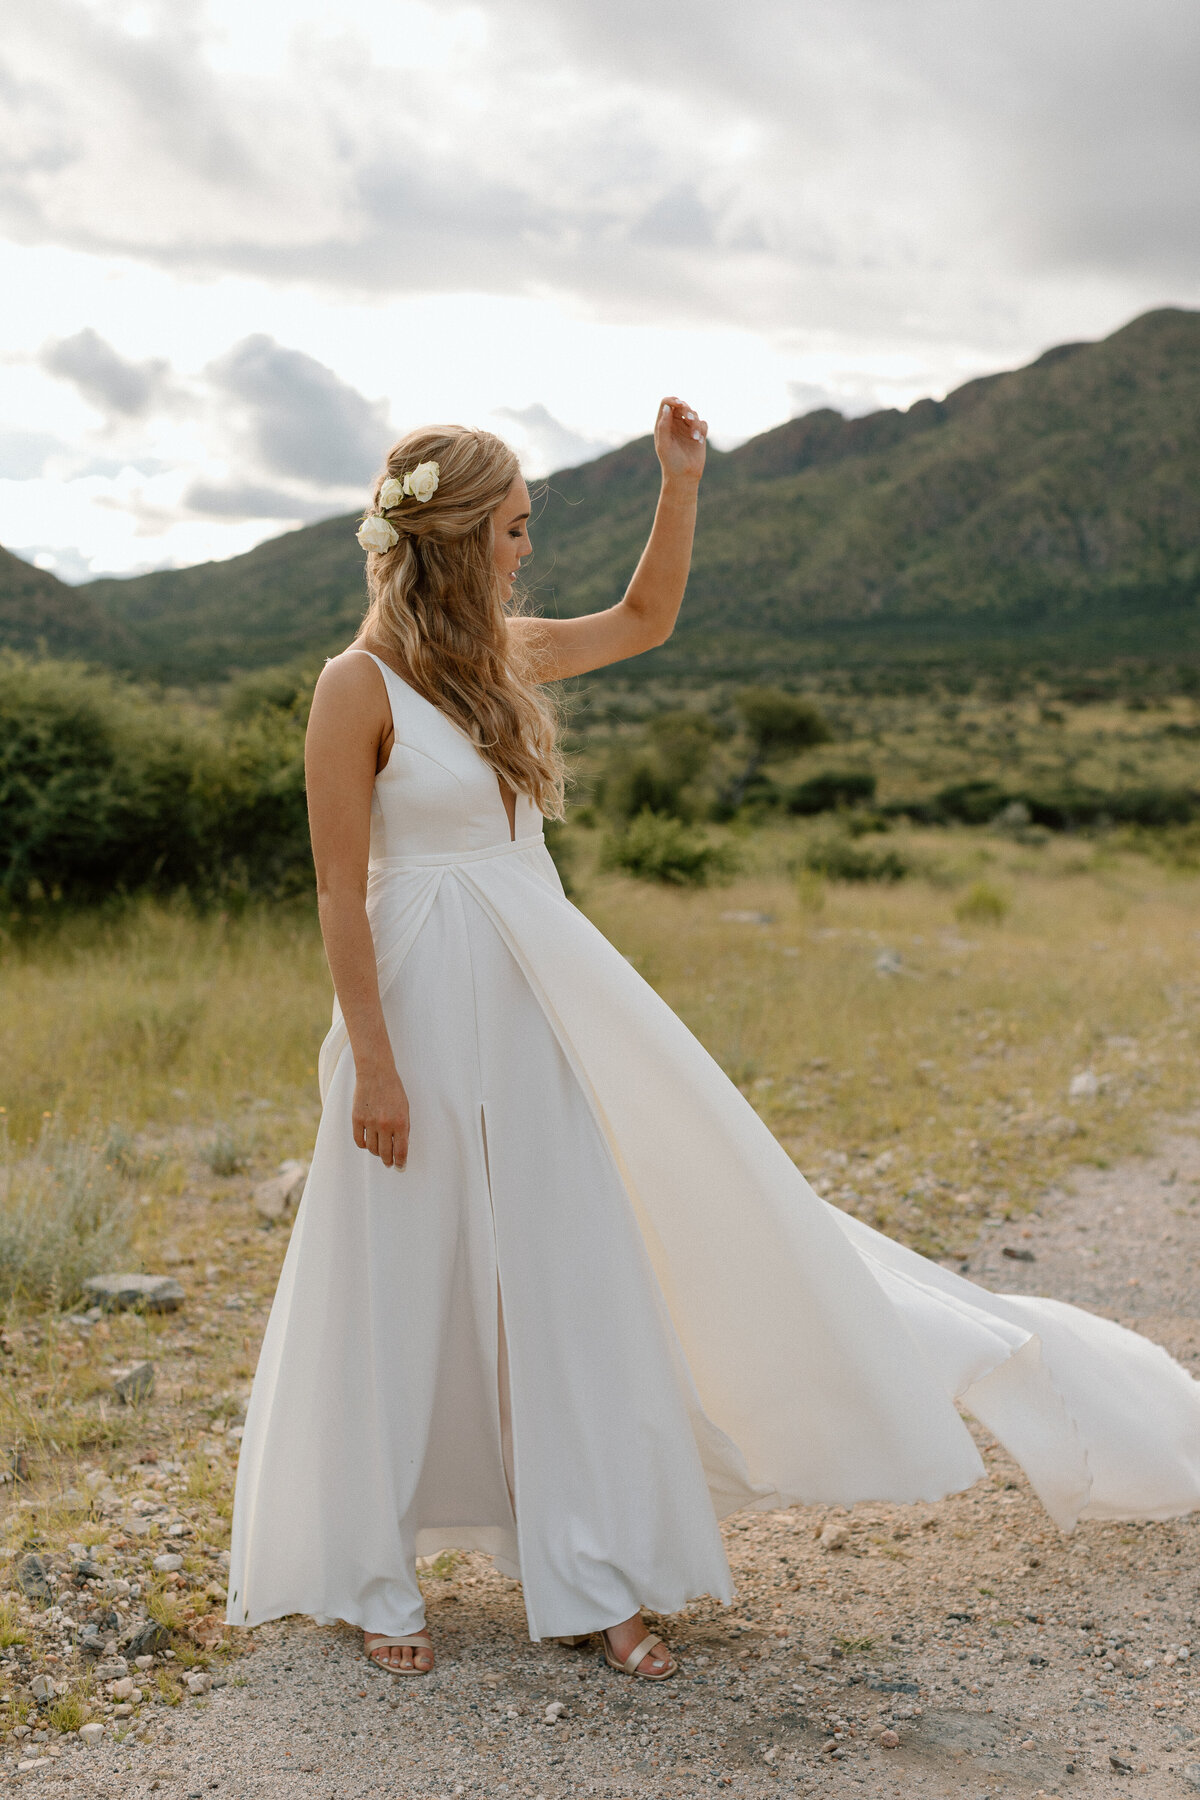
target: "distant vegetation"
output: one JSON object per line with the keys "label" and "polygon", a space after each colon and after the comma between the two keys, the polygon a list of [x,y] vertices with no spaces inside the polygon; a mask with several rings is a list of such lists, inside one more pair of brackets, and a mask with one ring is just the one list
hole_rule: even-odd
{"label": "distant vegetation", "polygon": [[311,871],[303,777],[303,737],[311,683],[277,673],[233,686],[221,708],[202,709],[159,700],[130,684],[72,663],[32,662],[10,652],[0,657],[0,900],[16,911],[97,901],[120,893],[184,891],[229,902],[253,893],[281,896],[311,888]]}

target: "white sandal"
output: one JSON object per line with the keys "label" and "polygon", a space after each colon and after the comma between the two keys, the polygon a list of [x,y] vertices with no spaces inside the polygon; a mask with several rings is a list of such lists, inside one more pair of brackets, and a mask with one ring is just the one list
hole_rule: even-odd
{"label": "white sandal", "polygon": [[[648,1633],[623,1662],[613,1655],[605,1629],[599,1632],[606,1662],[612,1669],[646,1680],[666,1680],[678,1672],[679,1664],[662,1638],[653,1633]],[[643,1670],[640,1666],[655,1649],[660,1647],[668,1654],[665,1668],[657,1671]],[[578,1647],[589,1641],[593,1632],[559,1638],[559,1642],[571,1647]]]}
{"label": "white sandal", "polygon": [[[385,1673],[398,1676],[425,1675],[430,1673],[433,1667],[434,1649],[427,1630],[423,1629],[418,1633],[400,1637],[370,1635],[376,1639],[368,1648],[364,1642],[364,1653],[369,1661]],[[428,1651],[430,1658],[429,1668],[417,1668],[415,1659],[409,1664],[395,1664],[379,1660],[378,1653],[397,1647],[411,1647]]]}

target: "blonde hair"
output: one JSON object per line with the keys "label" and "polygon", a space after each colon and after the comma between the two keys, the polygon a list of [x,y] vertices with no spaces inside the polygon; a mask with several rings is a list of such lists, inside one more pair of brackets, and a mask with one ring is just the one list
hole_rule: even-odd
{"label": "blonde hair", "polygon": [[368,609],[354,641],[377,646],[411,685],[468,733],[489,765],[510,787],[529,796],[545,816],[563,817],[564,767],[554,706],[537,684],[530,653],[510,640],[503,583],[493,563],[493,517],[519,472],[518,458],[508,445],[488,432],[450,426],[418,428],[393,444],[374,484],[372,510],[379,511],[379,490],[388,477],[402,478],[425,461],[439,464],[438,489],[426,503],[407,497],[383,513],[399,536],[394,547],[367,555]]}

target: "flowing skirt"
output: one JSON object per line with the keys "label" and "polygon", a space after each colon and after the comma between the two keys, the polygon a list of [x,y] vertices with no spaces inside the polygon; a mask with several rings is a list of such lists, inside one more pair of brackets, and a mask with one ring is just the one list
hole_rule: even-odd
{"label": "flowing skirt", "polygon": [[324,1110],[308,1181],[267,1330],[246,1424],[235,1505],[228,1619],[242,1625],[298,1611],[404,1635],[423,1618],[412,1559],[450,1545],[483,1549],[523,1582],[532,1635],[561,1635],[612,1624],[642,1604],[669,1612],[697,1593],[732,1594],[716,1519],[745,1505],[933,1500],[974,1483],[984,1467],[957,1407],[974,1412],[1022,1464],[1049,1514],[1066,1531],[1080,1518],[1171,1517],[1200,1504],[1200,1386],[1160,1348],[1105,1319],[1050,1300],[997,1296],[907,1250],[819,1199],[746,1101],[675,1015],[564,896],[540,839],[446,858],[414,855],[374,867],[367,895],[385,1016],[413,1113],[408,1169],[392,1171],[352,1144],[353,1065],[338,1007],[320,1059]]}

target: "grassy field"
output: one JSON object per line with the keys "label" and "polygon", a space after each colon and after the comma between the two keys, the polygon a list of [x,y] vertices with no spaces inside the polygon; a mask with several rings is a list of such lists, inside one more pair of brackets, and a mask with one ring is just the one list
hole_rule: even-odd
{"label": "grassy field", "polygon": [[[177,1274],[188,1296],[179,1314],[87,1316],[63,1279],[32,1276],[32,1242],[9,1229],[0,1393],[0,1489],[11,1570],[35,1552],[52,1579],[53,1606],[10,1589],[0,1615],[0,1731],[67,1731],[91,1715],[115,1729],[154,1734],[197,1671],[236,1680],[235,1648],[220,1624],[221,1557],[227,1538],[238,1428],[287,1234],[256,1217],[251,1188],[284,1157],[308,1155],[318,1116],[314,1065],[332,997],[313,912],[252,906],[236,916],[144,901],[9,938],[0,955],[0,1063],[6,1131],[0,1214],[49,1233],[81,1205],[101,1235],[102,1260]],[[825,881],[804,865],[827,821],[787,820],[708,831],[732,846],[741,870],[728,885],[677,891],[602,870],[602,826],[568,828],[576,899],[719,1058],[822,1194],[935,1256],[957,1256],[984,1218],[1020,1218],[1073,1161],[1110,1162],[1148,1143],[1158,1119],[1184,1113],[1200,1099],[1200,871],[1132,836],[1014,838],[997,831],[896,829],[867,841],[892,847],[913,872],[895,883]],[[73,1644],[88,1619],[114,1637],[144,1616],[171,1630],[127,1715],[118,1717]],[[113,1378],[143,1358],[156,1364],[155,1394],[138,1408],[119,1404]],[[38,1707],[26,1684],[39,1669],[54,1685]],[[179,1570],[156,1571],[154,1557],[178,1547]],[[81,1549],[100,1573],[79,1575]]]}

